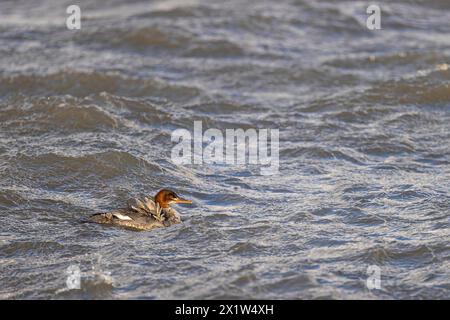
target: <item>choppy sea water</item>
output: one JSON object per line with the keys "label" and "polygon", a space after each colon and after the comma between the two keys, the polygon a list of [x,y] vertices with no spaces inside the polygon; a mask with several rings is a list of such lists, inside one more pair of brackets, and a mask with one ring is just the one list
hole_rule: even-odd
{"label": "choppy sea water", "polygon": [[[338,299],[450,299],[450,128],[450,3],[446,0],[380,1],[382,30],[370,31],[366,28],[366,1],[78,1],[82,14],[82,30],[66,30],[66,9],[73,1],[20,1],[0,2],[0,236],[0,299],[100,299],[104,298],[195,299],[201,298]],[[263,177],[256,166],[176,165],[171,161],[171,132],[180,128],[192,130],[194,121],[202,121],[204,128],[271,128],[280,130],[280,174]],[[148,232],[135,232],[81,222],[92,213],[122,207],[128,198],[153,194],[165,186],[194,201],[194,206],[178,206],[184,224]],[[80,290],[67,288],[67,267],[77,265],[82,273]],[[381,289],[369,290],[366,284],[369,265],[379,269]]]}

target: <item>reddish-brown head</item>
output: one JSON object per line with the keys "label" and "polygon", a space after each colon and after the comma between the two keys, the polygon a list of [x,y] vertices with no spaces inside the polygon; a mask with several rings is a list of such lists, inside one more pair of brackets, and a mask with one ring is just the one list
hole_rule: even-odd
{"label": "reddish-brown head", "polygon": [[155,202],[156,202],[163,208],[168,208],[170,204],[175,203],[181,203],[190,204],[193,202],[192,201],[181,198],[174,192],[170,190],[166,189],[163,189],[158,192],[155,197]]}

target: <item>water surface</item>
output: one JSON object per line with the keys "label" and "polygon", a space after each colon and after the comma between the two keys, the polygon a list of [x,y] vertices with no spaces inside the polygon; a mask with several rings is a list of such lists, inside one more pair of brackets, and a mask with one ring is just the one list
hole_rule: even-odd
{"label": "water surface", "polygon": [[[449,209],[450,205],[450,3],[444,0],[422,1],[378,1],[382,9],[382,31],[369,31],[366,27],[366,1],[126,1],[78,1],[82,12],[82,30],[66,30],[66,8],[72,1],[30,0],[0,2],[0,250],[0,299],[88,299],[115,298],[183,299],[254,298],[283,299],[401,299],[450,299]],[[170,161],[172,131],[179,128],[193,129],[194,120],[203,121],[204,128],[272,128],[280,130],[280,174],[262,177],[258,166],[177,166]],[[166,229],[139,233],[80,222],[92,213],[122,206],[128,198],[151,194],[166,186],[195,201],[195,205],[179,207],[185,223]],[[77,264],[83,273],[81,290],[66,289],[66,269]],[[368,266],[380,267],[381,290],[369,290],[366,285]]]}

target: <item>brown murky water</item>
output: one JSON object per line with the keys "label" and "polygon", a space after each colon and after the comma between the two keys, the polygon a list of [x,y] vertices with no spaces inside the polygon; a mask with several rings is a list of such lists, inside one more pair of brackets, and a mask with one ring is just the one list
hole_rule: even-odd
{"label": "brown murky water", "polygon": [[[367,1],[123,1],[78,1],[82,12],[81,31],[65,29],[66,8],[72,1],[43,0],[0,2],[0,236],[0,298],[16,299],[45,298],[339,298],[387,299],[450,298],[449,204],[450,200],[450,3],[446,1],[378,1],[382,10],[382,31],[369,31],[365,26]],[[258,168],[210,165],[175,166],[170,159],[172,131],[181,127],[192,131],[194,120],[200,120],[205,128],[275,128],[280,130],[280,173],[274,177],[260,176]],[[196,202],[193,206],[179,207],[185,223],[170,228],[151,232],[133,232],[80,222],[91,213],[119,207],[130,197],[152,194],[161,187],[169,187]],[[80,291],[66,288],[67,267],[77,265],[83,274]],[[381,290],[369,290],[366,285],[368,266],[380,267]]]}

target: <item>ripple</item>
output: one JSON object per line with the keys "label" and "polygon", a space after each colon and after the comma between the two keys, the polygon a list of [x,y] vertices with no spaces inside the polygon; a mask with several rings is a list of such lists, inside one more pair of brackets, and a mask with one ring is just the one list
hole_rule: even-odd
{"label": "ripple", "polygon": [[430,263],[434,261],[435,257],[434,253],[428,246],[422,245],[411,247],[400,250],[392,248],[378,247],[369,250],[364,259],[366,261],[369,263],[382,265],[385,264],[390,264],[403,266],[408,268],[412,265],[425,265]]}
{"label": "ripple", "polygon": [[160,94],[170,99],[171,98],[183,101],[191,99],[199,94],[199,88],[168,84],[159,78],[149,79],[142,79],[124,76],[114,72],[108,72],[104,73],[96,72],[84,72],[65,70],[64,72],[60,72],[44,75],[19,75],[0,78],[0,96],[10,95],[14,93],[19,93],[31,95],[45,95],[50,93],[54,95],[65,95],[69,94],[76,97],[83,97],[94,94],[98,94],[105,92],[134,97],[140,97]]}
{"label": "ripple", "polygon": [[[383,32],[367,31],[365,4],[334,1],[278,1],[276,6],[267,0],[252,3],[180,1],[152,2],[138,0],[105,8],[101,1],[91,1],[83,13],[82,30],[69,31],[56,22],[61,13],[55,0],[45,0],[39,8],[27,2],[1,2],[0,51],[0,212],[3,226],[0,231],[0,297],[10,299],[216,299],[220,298],[303,299],[439,299],[448,297],[449,262],[448,227],[450,157],[449,108],[450,54],[448,1],[392,2],[383,9]],[[258,166],[210,165],[176,165],[170,159],[172,131],[181,127],[192,131],[193,121],[203,121],[203,128],[280,129],[280,174],[262,177]],[[194,201],[194,205],[177,206],[184,223],[151,232],[133,232],[81,222],[91,213],[122,207],[128,198],[151,194],[164,186]],[[81,290],[66,290],[66,267],[78,264],[84,274]],[[366,290],[367,266],[378,265],[382,273],[382,290]],[[92,262],[95,254],[102,263]]]}
{"label": "ripple", "polygon": [[7,244],[1,246],[2,257],[13,257],[17,256],[24,257],[28,257],[36,255],[42,255],[49,254],[55,251],[63,248],[64,246],[56,242],[49,241],[43,242],[35,242],[37,241],[29,242],[22,241],[20,242],[16,242]]}
{"label": "ripple", "polygon": [[221,40],[198,41],[189,48],[185,56],[192,57],[199,57],[208,58],[212,57],[216,58],[221,57],[228,57],[241,56],[244,54],[244,50],[237,44],[225,39],[219,39]]}
{"label": "ripple", "polygon": [[117,117],[109,112],[95,105],[79,105],[76,100],[70,99],[46,99],[39,98],[35,99],[27,99],[23,102],[25,106],[32,106],[30,107],[21,107],[24,105],[13,105],[0,111],[0,118],[5,119],[5,124],[8,129],[13,130],[24,130],[24,127],[29,128],[38,129],[44,132],[51,130],[76,131],[82,131],[91,130],[93,131],[113,129],[123,125]]}

